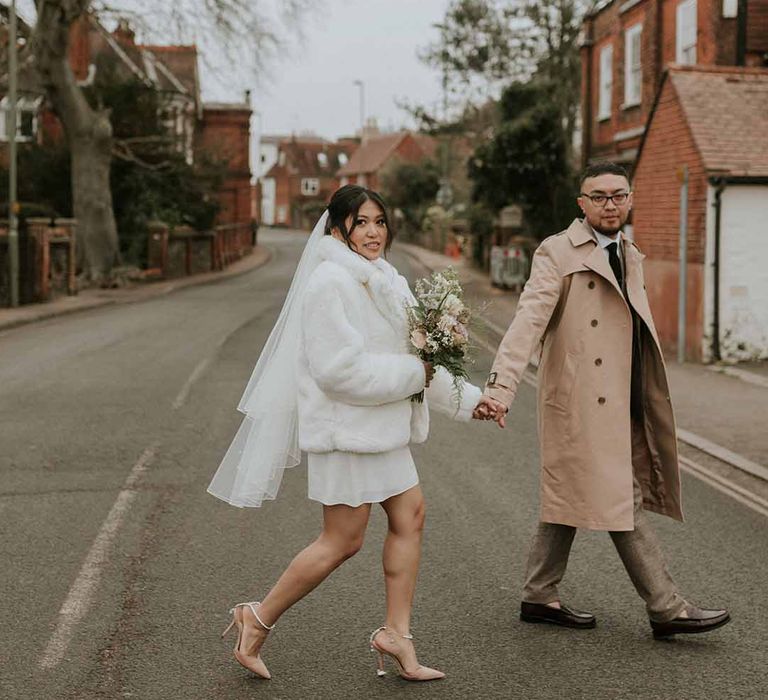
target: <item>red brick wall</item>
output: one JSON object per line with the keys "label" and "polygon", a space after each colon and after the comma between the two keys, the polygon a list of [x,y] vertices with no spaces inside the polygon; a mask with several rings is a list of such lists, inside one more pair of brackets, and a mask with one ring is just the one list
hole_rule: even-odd
{"label": "red brick wall", "polygon": [[748,53],[747,61],[749,65],[760,66],[765,64],[765,54],[768,53],[768,0],[749,0],[748,7],[747,42],[746,48]]}
{"label": "red brick wall", "polygon": [[688,257],[689,272],[687,318],[687,356],[693,360],[701,360],[704,317],[703,311],[707,181],[703,165],[683,114],[672,83],[668,80],[665,84],[637,166],[633,184],[634,194],[633,222],[635,240],[646,257],[645,271],[648,296],[662,344],[670,352],[675,351],[677,342],[678,254],[680,217],[680,167],[687,164],[689,173],[688,218]]}
{"label": "red brick wall", "polygon": [[69,57],[70,65],[77,79],[82,80],[87,76],[89,63],[91,62],[90,40],[89,36],[91,31],[90,26],[90,21],[86,18],[78,21],[71,26],[69,34]]}
{"label": "red brick wall", "polygon": [[247,108],[240,109],[204,109],[203,119],[196,137],[196,150],[224,162],[227,168],[227,175],[217,196],[222,207],[216,222],[221,224],[249,222],[252,216],[251,205],[249,158],[249,123],[251,111]]}
{"label": "red brick wall", "polygon": [[[644,0],[625,12],[618,12],[624,3],[615,1],[585,22],[584,28],[588,43],[582,51],[582,113],[586,121],[587,111],[591,112],[591,120],[584,130],[583,162],[601,159],[626,160],[639,145],[640,136],[632,137],[617,142],[613,139],[618,133],[642,127],[647,121],[664,69],[668,64],[676,62],[676,10],[680,0]],[[697,0],[697,62],[701,64],[733,65],[736,60],[736,20],[722,18],[722,0]],[[642,46],[643,84],[641,105],[624,110],[624,31],[638,22],[643,23]],[[612,43],[614,60],[612,114],[610,120],[597,121],[599,97],[599,52],[608,43]],[[750,36],[762,37],[768,49],[768,6],[768,0],[750,0],[750,19],[753,23]],[[585,109],[585,101],[590,94],[590,110]],[[591,57],[591,71],[585,68]],[[766,19],[752,20],[752,15]],[[753,2],[759,9],[752,9]]]}
{"label": "red brick wall", "polygon": [[[586,160],[608,159],[625,160],[632,157],[631,152],[639,146],[640,136],[625,138],[618,142],[614,138],[617,133],[637,129],[645,123],[655,92],[656,69],[655,56],[655,4],[649,0],[645,0],[624,13],[618,12],[622,3],[614,2],[592,20],[590,31],[593,45],[582,50],[582,100],[587,99],[587,90],[591,93],[590,102],[591,123],[585,131]],[[641,104],[623,109],[625,82],[624,65],[625,31],[638,23],[643,23],[641,56],[643,67]],[[613,85],[611,105],[612,111],[610,119],[598,121],[600,65],[600,51],[608,44],[613,44]],[[588,51],[591,55],[591,69],[587,70],[586,64],[590,57]]]}
{"label": "red brick wall", "polygon": [[[722,0],[697,0],[697,64],[734,65],[736,61],[736,36],[737,22],[735,18],[722,18]],[[663,65],[676,62],[676,10],[680,0],[663,0],[662,21],[662,59]]]}

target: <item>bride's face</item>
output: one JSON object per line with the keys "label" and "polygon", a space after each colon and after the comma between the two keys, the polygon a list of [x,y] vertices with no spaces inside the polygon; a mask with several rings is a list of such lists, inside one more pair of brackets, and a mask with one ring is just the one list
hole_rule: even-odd
{"label": "bride's face", "polygon": [[360,208],[355,219],[351,216],[345,221],[348,232],[350,230],[349,243],[353,250],[369,260],[374,260],[380,257],[384,251],[388,237],[388,232],[383,213],[379,206],[370,200],[366,200]]}

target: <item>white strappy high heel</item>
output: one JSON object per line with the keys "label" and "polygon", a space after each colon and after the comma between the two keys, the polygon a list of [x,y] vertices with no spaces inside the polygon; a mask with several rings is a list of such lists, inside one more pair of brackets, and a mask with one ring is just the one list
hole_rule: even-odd
{"label": "white strappy high heel", "polygon": [[391,642],[396,643],[395,635],[409,640],[413,640],[413,635],[409,634],[402,635],[389,631],[387,627],[383,626],[373,631],[369,638],[370,651],[376,655],[377,668],[376,672],[379,677],[386,675],[386,671],[384,668],[384,657],[388,655],[397,665],[400,677],[409,681],[425,681],[436,680],[444,678],[445,674],[441,671],[418,664],[414,670],[406,670],[401,660],[395,652],[385,649],[378,643],[376,638],[381,632],[386,631]]}
{"label": "white strappy high heel", "polygon": [[255,608],[261,604],[257,601],[240,603],[229,610],[232,615],[232,619],[227,627],[221,634],[222,639],[236,625],[238,630],[238,634],[234,650],[235,659],[244,667],[260,677],[266,679],[270,679],[271,675],[259,654],[252,656],[246,653],[247,646],[244,642],[244,633],[246,628],[243,609],[246,607],[250,609],[258,625],[268,632],[274,629],[275,625],[267,625],[259,616]]}

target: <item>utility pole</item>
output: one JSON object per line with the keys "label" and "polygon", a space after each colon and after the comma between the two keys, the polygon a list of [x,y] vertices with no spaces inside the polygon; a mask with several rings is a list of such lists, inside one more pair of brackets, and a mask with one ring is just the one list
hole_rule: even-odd
{"label": "utility pole", "polygon": [[16,308],[19,304],[19,264],[18,231],[17,172],[17,145],[16,141],[17,115],[17,33],[16,0],[12,0],[9,9],[9,80],[8,109],[6,122],[8,131],[9,157],[9,189],[8,193],[9,213],[9,223],[8,246],[10,270],[10,305]]}
{"label": "utility pole", "polygon": [[360,122],[360,128],[361,142],[363,138],[365,126],[365,89],[363,81],[358,79],[353,82],[359,89],[359,100]]}
{"label": "utility pole", "polygon": [[[441,207],[446,210],[450,207],[453,199],[453,194],[449,176],[450,170],[450,161],[451,139],[450,133],[443,135],[441,140],[440,167],[441,173],[439,185],[439,189],[436,196],[436,200]],[[442,86],[442,113],[443,127],[447,129],[448,123],[448,80],[447,69],[443,65]],[[437,23],[432,25],[441,32],[444,45],[446,41],[446,28],[444,24]],[[444,249],[445,239],[445,232],[443,229],[441,237]]]}

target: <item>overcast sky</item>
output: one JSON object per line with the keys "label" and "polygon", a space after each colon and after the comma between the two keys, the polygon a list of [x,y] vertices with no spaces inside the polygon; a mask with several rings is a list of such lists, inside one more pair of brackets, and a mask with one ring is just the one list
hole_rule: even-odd
{"label": "overcast sky", "polygon": [[[353,84],[356,79],[364,82],[366,116],[375,116],[381,128],[394,129],[410,124],[407,114],[395,105],[397,99],[433,106],[440,101],[440,75],[417,60],[417,51],[435,38],[436,32],[431,25],[442,20],[449,0],[325,0],[325,11],[305,22],[305,43],[268,65],[269,78],[260,86],[252,86],[246,76],[229,84],[204,75],[204,97],[211,100],[237,100],[245,87],[253,87],[253,106],[261,115],[261,129],[263,134],[286,134],[313,131],[328,138],[353,134],[360,126],[359,89]],[[259,128],[257,117],[253,128]]]}
{"label": "overcast sky", "polygon": [[[321,9],[310,14],[303,23],[304,43],[289,42],[288,50],[268,63],[263,79],[257,81],[249,70],[228,65],[223,72],[213,73],[200,61],[203,96],[208,101],[242,101],[244,89],[252,89],[252,106],[257,113],[252,128],[265,134],[287,134],[311,131],[328,138],[354,134],[360,127],[359,89],[353,82],[360,79],[364,84],[366,116],[376,118],[380,127],[387,130],[412,125],[407,114],[395,104],[398,99],[435,108],[440,103],[440,74],[418,61],[417,52],[437,37],[432,25],[442,20],[449,0],[320,0],[317,4]],[[147,20],[153,36],[147,38],[139,27],[137,39],[159,43],[190,42],[210,35],[204,28],[186,27],[183,37],[165,36],[162,26],[152,23],[154,0],[115,0],[110,6],[136,10]],[[29,20],[34,21],[34,0],[19,0],[19,11]],[[215,50],[198,40],[198,47],[210,50],[213,64],[219,63]],[[264,9],[280,5],[278,0],[260,0]],[[193,5],[200,0],[174,0],[180,4],[187,2]]]}

